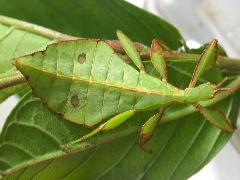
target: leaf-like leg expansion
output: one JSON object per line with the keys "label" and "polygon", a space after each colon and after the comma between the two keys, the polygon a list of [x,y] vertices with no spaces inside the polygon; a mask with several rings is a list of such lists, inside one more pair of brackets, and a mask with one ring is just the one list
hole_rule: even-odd
{"label": "leaf-like leg expansion", "polygon": [[100,132],[101,131],[111,130],[117,127],[127,120],[128,119],[137,112],[135,111],[137,110],[130,110],[125,112],[124,112],[117,115],[113,117],[109,120],[102,124],[97,128],[88,134],[85,135],[79,139],[76,140],[68,144],[61,146],[64,148],[62,149],[66,149],[70,146],[78,143],[89,138],[94,135]]}
{"label": "leaf-like leg expansion", "polygon": [[151,47],[151,60],[154,67],[158,72],[160,74],[161,78],[166,80],[167,82],[167,72],[166,61],[164,57],[163,48],[162,50],[161,44],[158,40],[154,39],[152,42]]}
{"label": "leaf-like leg expansion", "polygon": [[159,112],[160,113],[158,113],[153,116],[142,126],[139,139],[139,144],[141,149],[146,152],[152,152],[147,150],[144,147],[145,143],[149,141],[152,137],[153,136],[155,131],[158,126],[163,114],[165,110],[165,108],[161,108]]}
{"label": "leaf-like leg expansion", "polygon": [[140,72],[145,73],[145,69],[142,62],[139,54],[135,47],[133,42],[122,32],[119,30],[118,29],[116,33],[119,40],[121,44],[123,49],[124,49],[126,53],[137,67],[139,68]]}
{"label": "leaf-like leg expansion", "polygon": [[205,71],[213,67],[216,62],[217,56],[217,52],[218,48],[217,46],[218,42],[215,38],[206,48],[202,54],[196,66],[190,82],[189,87],[194,87],[196,84],[199,78],[203,73]]}
{"label": "leaf-like leg expansion", "polygon": [[220,129],[225,132],[232,133],[233,133],[235,129],[232,123],[229,118],[226,117],[221,111],[217,110],[210,110],[198,104],[193,104],[193,105],[211,124],[219,129]]}
{"label": "leaf-like leg expansion", "polygon": [[165,44],[161,41],[159,40],[157,40],[162,49],[166,51],[171,52],[171,49]]}

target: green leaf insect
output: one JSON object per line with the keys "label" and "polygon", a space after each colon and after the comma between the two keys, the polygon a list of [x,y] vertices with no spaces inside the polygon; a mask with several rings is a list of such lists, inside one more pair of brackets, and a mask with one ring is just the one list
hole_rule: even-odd
{"label": "green leaf insect", "polygon": [[206,83],[195,86],[199,78],[205,70],[211,68],[215,63],[217,55],[217,40],[212,41],[203,53],[194,71],[189,87],[183,90],[176,87],[167,82],[167,68],[166,63],[162,49],[163,45],[157,40],[153,40],[151,48],[151,60],[155,69],[159,72],[160,78],[156,78],[146,73],[138,52],[135,47],[133,42],[124,34],[120,31],[117,31],[117,35],[122,47],[135,65],[135,68],[126,63],[106,42],[100,40],[86,39],[79,39],[60,42],[48,45],[44,51],[39,51],[16,59],[14,63],[27,80],[35,95],[39,97],[46,105],[49,109],[62,115],[64,119],[89,127],[100,124],[95,130],[66,146],[70,146],[86,139],[96,134],[101,131],[105,131],[113,129],[119,126],[132,116],[141,111],[148,111],[159,110],[159,112],[152,117],[142,126],[139,140],[140,146],[144,151],[144,145],[153,135],[158,126],[165,109],[174,104],[179,103],[184,103],[191,104],[211,123],[216,127],[222,130],[230,133],[234,131],[233,125],[222,113],[216,110],[210,110],[200,106],[198,102],[208,100],[214,97],[216,93],[228,89],[219,87],[223,84],[215,85],[210,83]]}

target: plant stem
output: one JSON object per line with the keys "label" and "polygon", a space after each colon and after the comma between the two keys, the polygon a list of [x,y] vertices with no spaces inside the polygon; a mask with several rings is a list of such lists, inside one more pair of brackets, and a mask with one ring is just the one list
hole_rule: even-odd
{"label": "plant stem", "polygon": [[26,80],[22,74],[18,71],[14,72],[3,74],[0,76],[0,90],[3,89],[13,86],[20,84],[25,82]]}
{"label": "plant stem", "polygon": [[53,30],[51,30],[47,28],[30,23],[15,19],[16,18],[12,18],[0,15],[0,23],[6,25],[15,27],[15,28],[34,33],[52,39],[64,40],[75,39],[76,37],[68,35],[63,34]]}

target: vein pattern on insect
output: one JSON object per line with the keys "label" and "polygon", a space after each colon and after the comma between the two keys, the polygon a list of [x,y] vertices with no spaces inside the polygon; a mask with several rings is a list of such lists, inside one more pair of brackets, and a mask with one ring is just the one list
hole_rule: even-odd
{"label": "vein pattern on insect", "polygon": [[16,59],[15,64],[28,81],[35,95],[41,98],[48,108],[60,114],[67,120],[90,127],[101,123],[101,125],[92,132],[73,142],[72,144],[76,143],[92,136],[100,131],[113,129],[121,124],[139,111],[150,111],[159,109],[159,112],[149,119],[142,127],[140,135],[140,142],[141,148],[151,138],[165,110],[169,105],[177,103],[188,103],[193,105],[198,111],[204,115],[207,120],[217,127],[228,132],[232,132],[233,128],[231,123],[221,112],[213,110],[209,110],[199,105],[198,102],[208,100],[213,97],[217,92],[225,89],[210,83],[205,83],[195,87],[197,80],[205,70],[211,68],[215,63],[217,52],[217,41],[213,40],[203,53],[194,71],[189,87],[183,90],[176,87],[167,82],[167,69],[162,48],[167,46],[162,46],[159,41],[153,40],[151,48],[151,58],[153,66],[159,73],[161,79],[156,78],[146,73],[138,52],[135,48],[133,42],[124,34],[120,31],[117,31],[118,38],[124,50],[139,70],[124,62],[121,58],[106,42],[99,40],[84,39],[64,41],[49,45],[46,50],[33,53]]}

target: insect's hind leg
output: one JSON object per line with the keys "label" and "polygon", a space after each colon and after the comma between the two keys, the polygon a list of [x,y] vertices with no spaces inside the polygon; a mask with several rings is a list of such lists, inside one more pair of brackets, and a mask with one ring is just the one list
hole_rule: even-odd
{"label": "insect's hind leg", "polygon": [[121,45],[122,45],[122,47],[126,53],[137,67],[140,71],[141,73],[145,73],[145,69],[140,57],[139,53],[135,47],[133,42],[122,32],[119,30],[118,29],[116,33]]}
{"label": "insect's hind leg", "polygon": [[[144,145],[151,139],[155,132],[157,128],[166,109],[167,108],[163,107],[161,108],[160,108],[159,112],[153,116],[145,122],[141,129],[139,140],[139,144],[142,150],[146,152],[152,152],[150,151],[145,150]],[[152,41],[151,50],[151,60],[154,67],[157,71],[163,80],[167,82],[167,70],[166,61],[164,57],[163,49],[164,47],[161,43],[161,42],[155,39]]]}
{"label": "insect's hind leg", "polygon": [[165,109],[166,108],[161,108],[158,113],[153,116],[145,122],[141,129],[139,140],[139,144],[141,149],[146,152],[152,152],[150,151],[145,149],[144,146],[152,137],[154,134],[157,128],[164,113]]}
{"label": "insect's hind leg", "polygon": [[63,145],[62,148],[64,150],[66,150],[73,145],[85,140],[102,131],[112,130],[120,125],[136,113],[136,110],[130,110],[119,114],[113,117],[109,120],[102,124],[97,128],[88,134],[85,135],[79,139],[76,140],[70,143]]}
{"label": "insect's hind leg", "polygon": [[[167,82],[167,72],[166,61],[164,57],[163,48],[167,50],[169,50],[169,49],[166,45],[166,47],[159,41],[155,39],[152,41],[151,50],[151,60],[154,67],[157,71],[161,77],[161,78]],[[159,112],[153,116],[145,122],[141,129],[139,140],[139,142],[140,146],[143,151],[150,152],[146,150],[144,148],[145,143],[146,143],[151,139],[155,132],[160,122],[166,108],[165,107],[161,107],[163,108],[160,108]]]}

